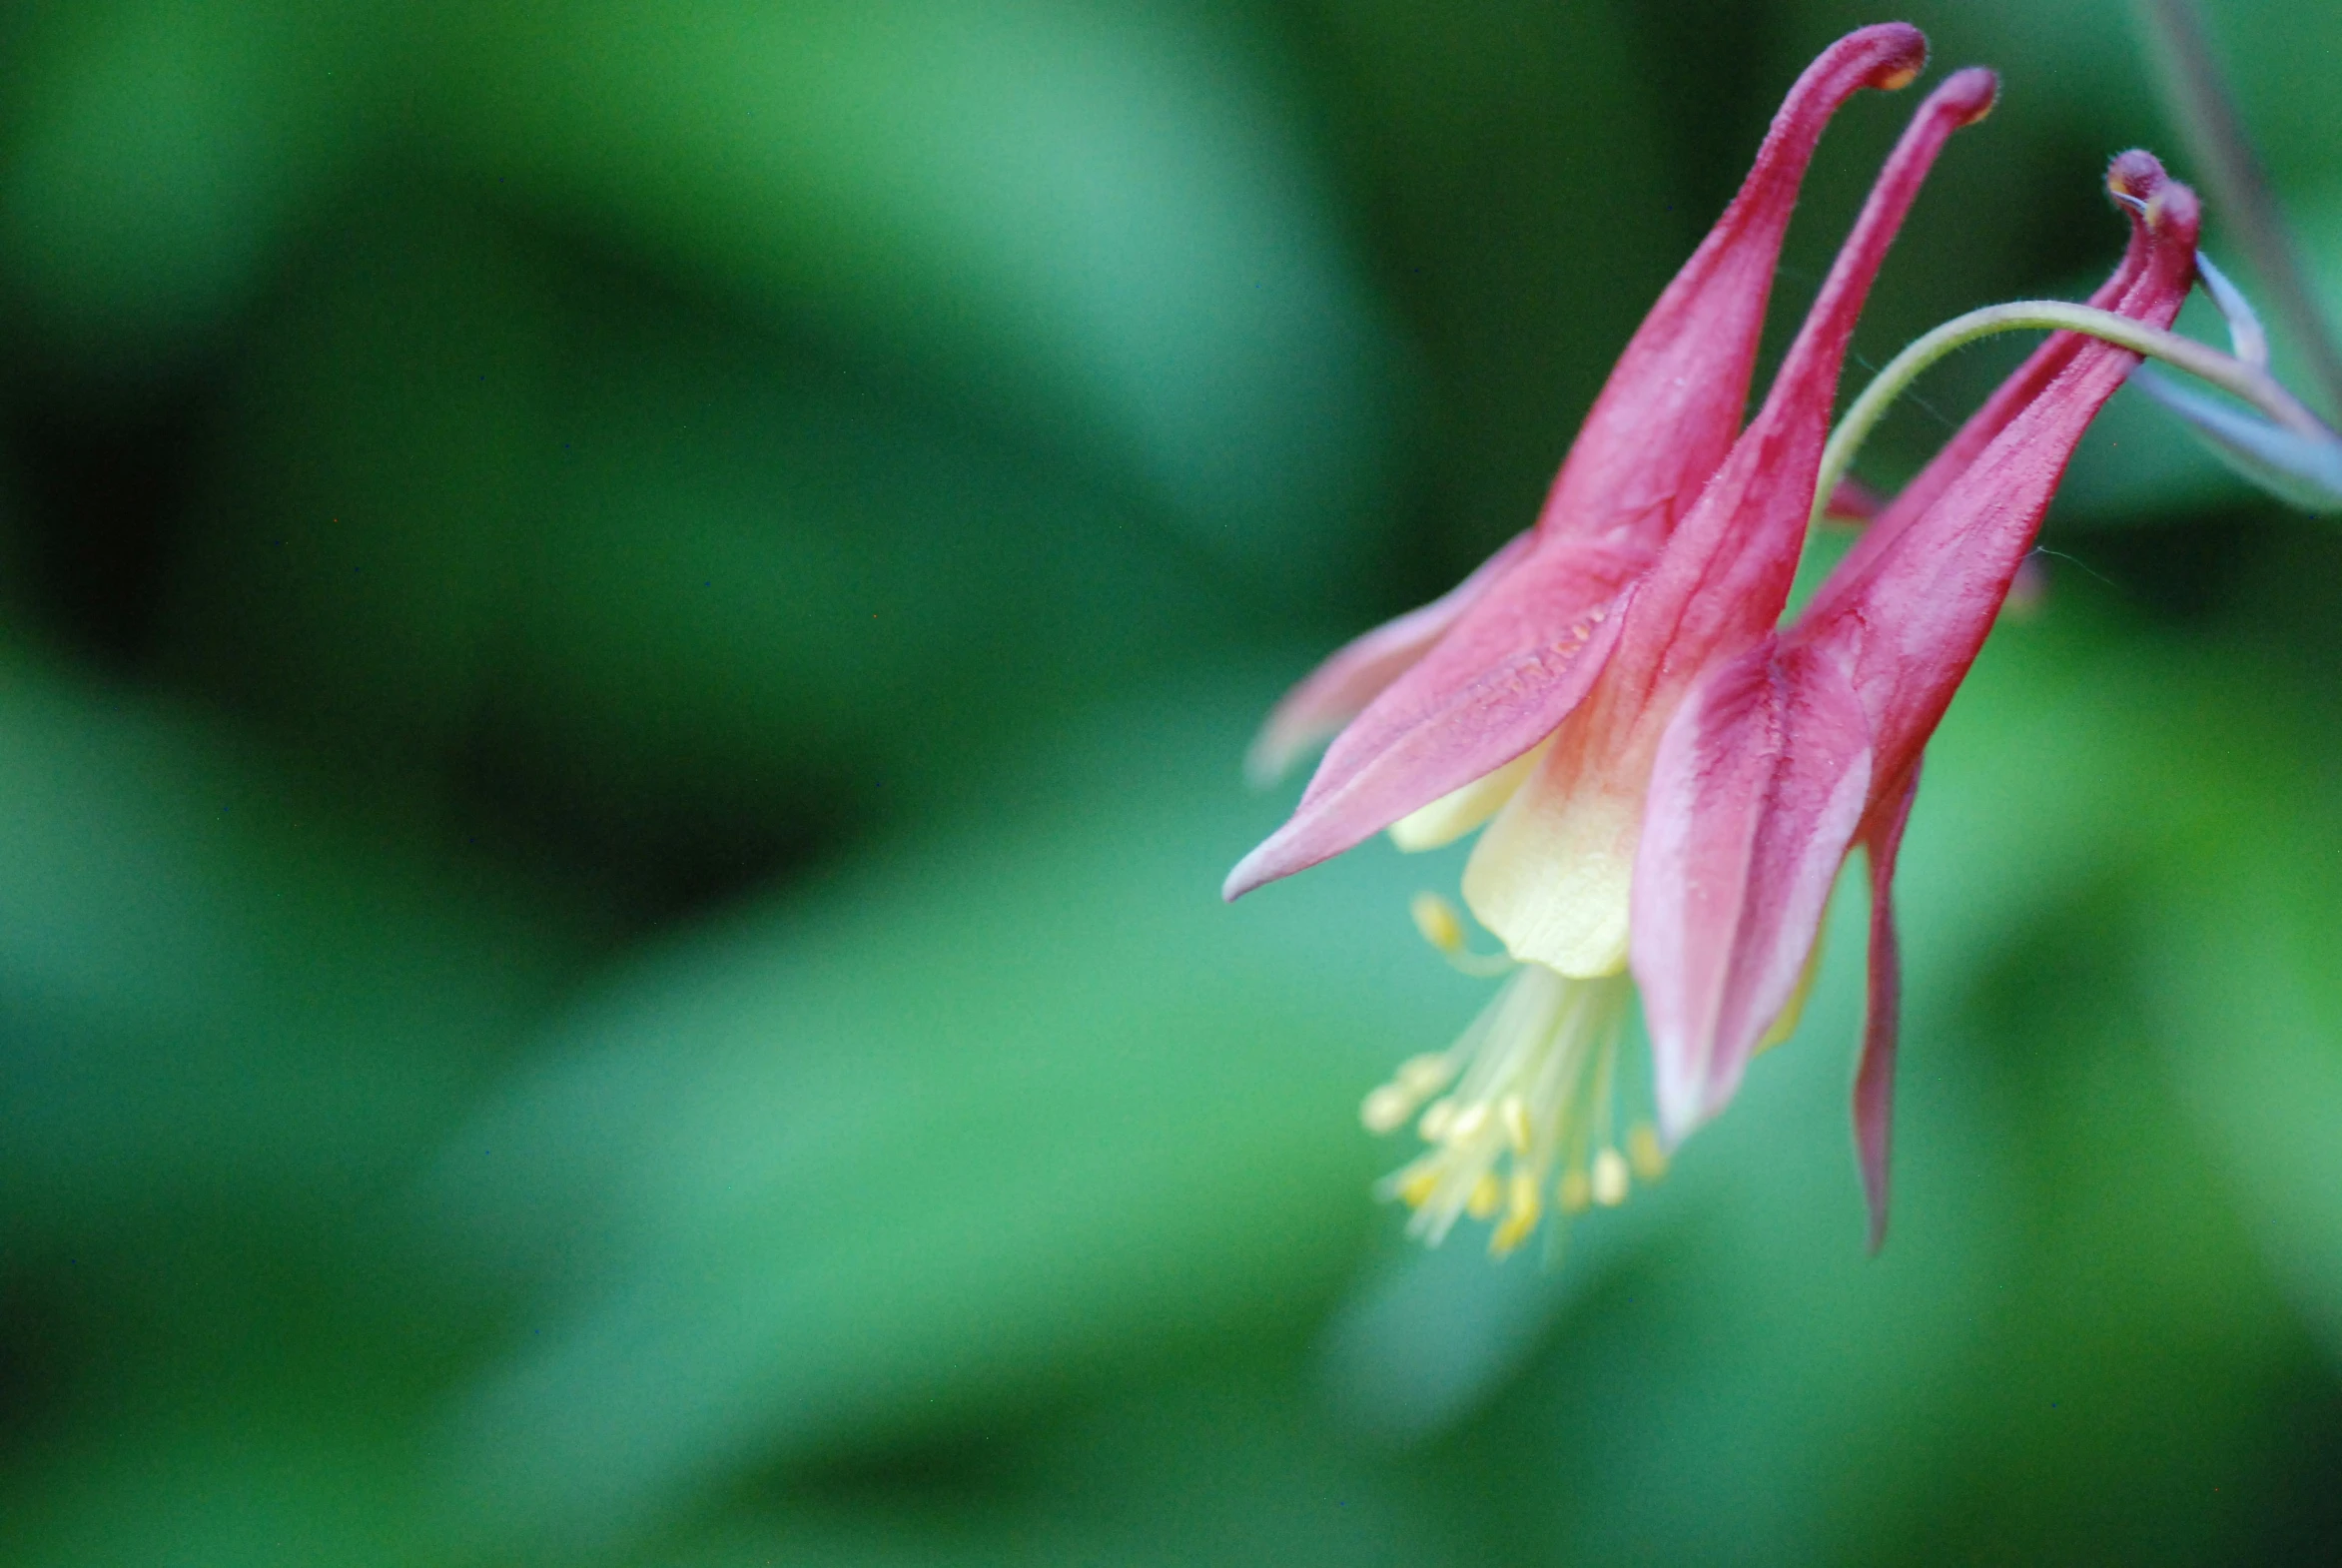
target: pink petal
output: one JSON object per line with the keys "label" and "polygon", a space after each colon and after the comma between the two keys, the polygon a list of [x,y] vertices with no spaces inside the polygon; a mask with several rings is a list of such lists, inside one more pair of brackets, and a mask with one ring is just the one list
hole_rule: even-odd
{"label": "pink petal", "polygon": [[1883,792],[1881,805],[1863,829],[1872,889],[1868,966],[1868,994],[1864,1038],[1853,1094],[1855,1136],[1869,1213],[1868,1247],[1875,1254],[1884,1243],[1888,1218],[1893,1096],[1899,1034],[1900,986],[1900,950],[1893,906],[1893,882],[1902,839],[1916,795],[1919,775],[1915,767],[1900,786]]}
{"label": "pink petal", "polygon": [[1715,657],[1742,645],[1774,626],[1786,600],[1808,521],[1839,371],[1855,322],[1882,261],[1934,161],[1953,131],[1983,116],[1997,89],[1991,72],[1971,69],[1952,75],[1928,98],[1893,151],[1758,414],[1674,535],[1638,596],[1607,680],[1622,732],[1665,717],[1677,693]]}
{"label": "pink petal", "polygon": [[1787,95],[1739,193],[1639,327],[1590,411],[1539,515],[1539,531],[1589,533],[1620,529],[1655,547],[1717,469],[1741,425],[1772,280],[1796,195],[1820,136],[1839,106],[1864,87],[1901,88],[1926,63],[1926,37],[1905,23],[1865,27],[1838,40],[1810,65]]}
{"label": "pink petal", "polygon": [[1425,655],[1432,645],[1525,553],[1532,536],[1526,531],[1507,542],[1462,581],[1439,598],[1368,631],[1334,652],[1274,706],[1246,757],[1246,774],[1257,786],[1275,782],[1305,752],[1336,733],[1360,713],[1373,698]]}
{"label": "pink petal", "polygon": [[1346,849],[1407,813],[1501,766],[1543,739],[1578,702],[1606,659],[1637,577],[1682,504],[1705,481],[1736,427],[1781,235],[1816,138],[1837,106],[1862,86],[1900,87],[1924,63],[1925,38],[1907,25],[1888,24],[1855,32],[1831,47],[1794,87],[1742,192],[1630,344],[1564,465],[1536,531],[1537,548],[1459,616],[1433,650],[1383,690],[1333,744],[1291,820],[1232,871],[1222,890],[1230,898]]}
{"label": "pink petal", "polygon": [[1649,553],[1621,542],[1556,536],[1541,539],[1489,589],[1427,655],[1385,689],[1331,745],[1290,820],[1235,867],[1222,889],[1228,899],[1345,850],[1418,808],[1504,765],[1542,740],[1578,702],[1613,642],[1629,587],[1648,565]]}
{"label": "pink petal", "polygon": [[1634,874],[1632,958],[1651,1036],[1661,1128],[1670,1143],[1679,1141],[1728,1104],[1763,1036],[1792,1000],[1839,870],[1863,816],[1872,779],[1872,747],[1863,708],[1841,663],[1766,639],[1703,679],[1670,722],[1657,752]]}

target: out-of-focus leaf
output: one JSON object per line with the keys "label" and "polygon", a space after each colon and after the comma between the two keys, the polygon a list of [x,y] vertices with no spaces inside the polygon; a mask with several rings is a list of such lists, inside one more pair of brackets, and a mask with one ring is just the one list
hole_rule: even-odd
{"label": "out-of-focus leaf", "polygon": [[2342,54],[2342,14],[2327,5],[2260,5],[2247,0],[2201,0],[2220,70],[2228,77],[2254,145],[2280,187],[2294,190],[2333,179],[2333,148],[2342,136],[2342,112],[2321,63]]}
{"label": "out-of-focus leaf", "polygon": [[1353,181],[1371,188],[1369,211],[1386,252],[1385,283],[1431,364],[1439,386],[1428,513],[1452,576],[1528,522],[1616,354],[1695,241],[1708,216],[1679,210],[1683,183],[1664,157],[1672,129],[1650,89],[1624,8],[1606,4],[1550,5],[1521,0],[1438,7],[1409,0],[1315,0],[1305,6],[1343,89],[1334,99]]}
{"label": "out-of-focus leaf", "polygon": [[327,779],[303,776],[188,716],[16,663],[0,674],[0,1006],[7,1020],[0,1070],[0,1231],[41,1233],[65,1222],[234,1194],[248,1204],[346,1197],[407,1156],[550,999],[573,946],[557,922],[513,895],[403,855],[333,802]]}
{"label": "out-of-focus leaf", "polygon": [[971,815],[837,883],[698,933],[618,980],[555,1037],[549,1063],[457,1144],[435,1189],[441,1211],[501,1257],[545,1257],[564,1284],[537,1333],[476,1393],[450,1439],[448,1479],[493,1534],[598,1536],[639,1527],[748,1461],[802,1461],[872,1437],[970,1420],[986,1403],[1026,1401],[1100,1366],[1154,1363],[1232,1335],[1298,1335],[1354,1260],[1371,1214],[1364,1191],[1377,1160],[1352,1107],[1393,1061],[1460,1028],[1480,992],[1416,947],[1402,910],[1412,874],[1387,851],[1364,854],[1226,910],[1211,896],[1222,866],[1272,820],[1266,803],[1238,804],[1231,771],[1254,705],[1193,684],[1160,687],[1007,774],[969,776]]}
{"label": "out-of-focus leaf", "polygon": [[0,1554],[21,1568],[66,1568],[103,1561],[236,1565],[240,1568],[311,1568],[322,1563],[382,1565],[441,1560],[413,1530],[414,1516],[394,1490],[381,1484],[390,1452],[333,1425],[234,1405],[252,1398],[250,1387],[228,1391],[228,1401],[116,1426],[105,1443],[11,1465],[0,1529]]}
{"label": "out-of-focus leaf", "polygon": [[80,0],[41,8],[17,40],[5,139],[0,142],[0,274],[44,344],[103,363],[173,362],[248,299],[275,251],[355,146],[371,94],[371,66],[382,54],[370,7],[345,0]]}
{"label": "out-of-focus leaf", "polygon": [[2152,1036],[2188,1110],[2250,1218],[2274,1269],[2331,1355],[2342,1356],[2342,1159],[2334,1131],[2342,1125],[2342,980],[2333,939],[2342,915],[2342,836],[2330,781],[2286,733],[2304,717],[2261,695],[2213,748],[2196,749],[2193,756],[2212,774],[2192,800],[2195,831],[2171,853],[2144,862],[2148,901],[2136,957],[2142,988],[2152,999]]}
{"label": "out-of-focus leaf", "polygon": [[299,724],[363,738],[375,751],[446,748],[478,717],[518,599],[536,586],[530,558],[564,513],[548,489],[559,456],[550,391],[561,370],[549,270],[494,224],[455,206],[386,202],[352,215],[365,244],[326,247],[249,343],[206,497],[167,611],[176,664],[201,671],[204,683]]}
{"label": "out-of-focus leaf", "polygon": [[743,1568],[776,1560],[867,1568],[930,1563],[969,1565],[1131,1564],[1135,1568],[1179,1565],[1435,1565],[1487,1561],[1487,1542],[1470,1525],[1434,1511],[1435,1487],[1349,1445],[1299,1398],[1283,1361],[1245,1359],[1203,1374],[1116,1389],[1107,1401],[1012,1442],[993,1443],[914,1467],[913,1474],[792,1489],[783,1503],[727,1520],[686,1546],[643,1554],[643,1568]]}
{"label": "out-of-focus leaf", "polygon": [[1128,477],[1213,551],[1290,587],[1344,568],[1386,468],[1397,363],[1335,227],[1325,194],[1275,99],[1257,40],[1198,7],[1076,7],[1061,0],[797,0],[780,5],[721,0],[682,12],[637,0],[570,0],[531,8],[444,5],[427,49],[431,109],[445,153],[733,291],[760,311],[803,322],[939,377],[1005,430]]}
{"label": "out-of-focus leaf", "polygon": [[1102,690],[1228,623],[1180,561],[1106,495],[993,441],[960,418],[707,312],[573,275],[494,224],[420,196],[374,211],[363,250],[333,255],[273,324],[245,380],[231,442],[171,609],[174,644],[210,685],[364,743],[449,754],[490,728],[673,812],[715,795],[730,809],[777,812],[815,780],[856,779],[883,764],[896,781],[945,771],[949,754]]}

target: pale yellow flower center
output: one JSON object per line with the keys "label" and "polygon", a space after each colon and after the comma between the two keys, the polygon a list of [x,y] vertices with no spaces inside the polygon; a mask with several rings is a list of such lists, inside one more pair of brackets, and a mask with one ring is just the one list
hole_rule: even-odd
{"label": "pale yellow flower center", "polygon": [[[1620,1046],[1632,984],[1623,974],[1586,980],[1531,963],[1518,967],[1465,1034],[1448,1051],[1413,1058],[1364,1100],[1360,1118],[1371,1132],[1391,1133],[1413,1118],[1428,1149],[1382,1184],[1414,1210],[1409,1232],[1436,1244],[1462,1215],[1495,1221],[1490,1246],[1502,1256],[1536,1230],[1550,1202],[1567,1212],[1624,1201],[1634,1174],[1655,1180],[1667,1164],[1652,1128],[1638,1124],[1619,1148],[1614,1125]],[[1487,962],[1461,953],[1461,926],[1443,900],[1417,899],[1416,920],[1437,946],[1470,964]]]}

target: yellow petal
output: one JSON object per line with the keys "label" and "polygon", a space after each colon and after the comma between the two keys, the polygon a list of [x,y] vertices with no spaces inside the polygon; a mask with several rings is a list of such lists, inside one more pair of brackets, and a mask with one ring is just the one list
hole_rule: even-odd
{"label": "yellow petal", "polygon": [[1544,754],[1546,742],[1492,772],[1421,807],[1391,825],[1387,833],[1401,851],[1416,852],[1444,846],[1479,827],[1496,813],[1530,774]]}
{"label": "yellow petal", "polygon": [[1476,844],[1462,880],[1466,903],[1482,925],[1501,938],[1514,959],[1542,964],[1572,978],[1594,978],[1622,972],[1627,961],[1629,889],[1641,817],[1641,789],[1624,790],[1581,764],[1575,748],[1552,754],[1513,795]]}

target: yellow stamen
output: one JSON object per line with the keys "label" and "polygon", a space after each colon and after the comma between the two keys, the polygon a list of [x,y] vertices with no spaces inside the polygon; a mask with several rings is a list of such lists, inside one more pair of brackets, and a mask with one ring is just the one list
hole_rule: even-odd
{"label": "yellow stamen", "polygon": [[1464,949],[1465,935],[1460,916],[1454,905],[1434,892],[1423,891],[1416,893],[1410,903],[1410,914],[1419,933],[1430,946],[1444,954],[1456,954]]}
{"label": "yellow stamen", "polygon": [[1531,1150],[1532,1132],[1526,1103],[1519,1094],[1506,1096],[1500,1105],[1499,1112],[1512,1153],[1517,1156],[1526,1156]]}
{"label": "yellow stamen", "polygon": [[1629,1132],[1627,1151],[1635,1176],[1647,1184],[1659,1181],[1669,1170],[1668,1158],[1660,1143],[1655,1129],[1649,1123],[1638,1123]]}
{"label": "yellow stamen", "polygon": [[1394,1131],[1405,1123],[1424,1101],[1444,1087],[1456,1070],[1447,1056],[1440,1053],[1415,1056],[1400,1066],[1390,1082],[1372,1091],[1361,1105],[1361,1121],[1369,1131],[1379,1134]]}
{"label": "yellow stamen", "polygon": [[1526,1172],[1515,1171],[1510,1178],[1508,1210],[1505,1219],[1491,1232],[1490,1247],[1492,1255],[1501,1257],[1513,1250],[1534,1230],[1541,1216],[1542,1206],[1537,1180]]}
{"label": "yellow stamen", "polygon": [[1445,1054],[1421,1054],[1402,1063],[1393,1078],[1394,1085],[1419,1100],[1437,1092],[1452,1078],[1454,1069]]}
{"label": "yellow stamen", "polygon": [[1475,1219],[1488,1219],[1496,1212],[1503,1198],[1503,1184],[1492,1175],[1483,1174],[1474,1183],[1467,1204],[1467,1212]]}
{"label": "yellow stamen", "polygon": [[1413,1109],[1413,1101],[1396,1085],[1384,1085],[1371,1092],[1361,1105],[1360,1118],[1364,1127],[1372,1133],[1384,1134],[1394,1131],[1405,1123]]}
{"label": "yellow stamen", "polygon": [[1583,1213],[1591,1204],[1591,1188],[1588,1176],[1583,1169],[1573,1168],[1564,1175],[1560,1182],[1558,1195],[1561,1208],[1568,1214]]}
{"label": "yellow stamen", "polygon": [[[1613,1145],[1619,1038],[1632,990],[1627,977],[1573,978],[1533,965],[1520,966],[1452,1049],[1408,1061],[1361,1106],[1361,1119],[1377,1131],[1394,1129],[1410,1114],[1427,1149],[1381,1188],[1413,1206],[1410,1232],[1434,1244],[1462,1217],[1494,1222],[1489,1246],[1502,1255],[1536,1229],[1558,1193],[1559,1207],[1572,1212],[1621,1199],[1631,1183],[1625,1156]],[[1422,923],[1436,935],[1440,922],[1427,917]]]}
{"label": "yellow stamen", "polygon": [[1629,1170],[1625,1158],[1614,1148],[1604,1148],[1595,1158],[1592,1169],[1591,1187],[1594,1200],[1604,1206],[1616,1206],[1624,1201],[1629,1191]]}
{"label": "yellow stamen", "polygon": [[1425,891],[1416,893],[1410,903],[1410,915],[1420,935],[1454,967],[1463,973],[1484,977],[1505,974],[1512,968],[1512,960],[1504,954],[1479,954],[1468,950],[1461,913],[1451,902],[1432,892]]}

